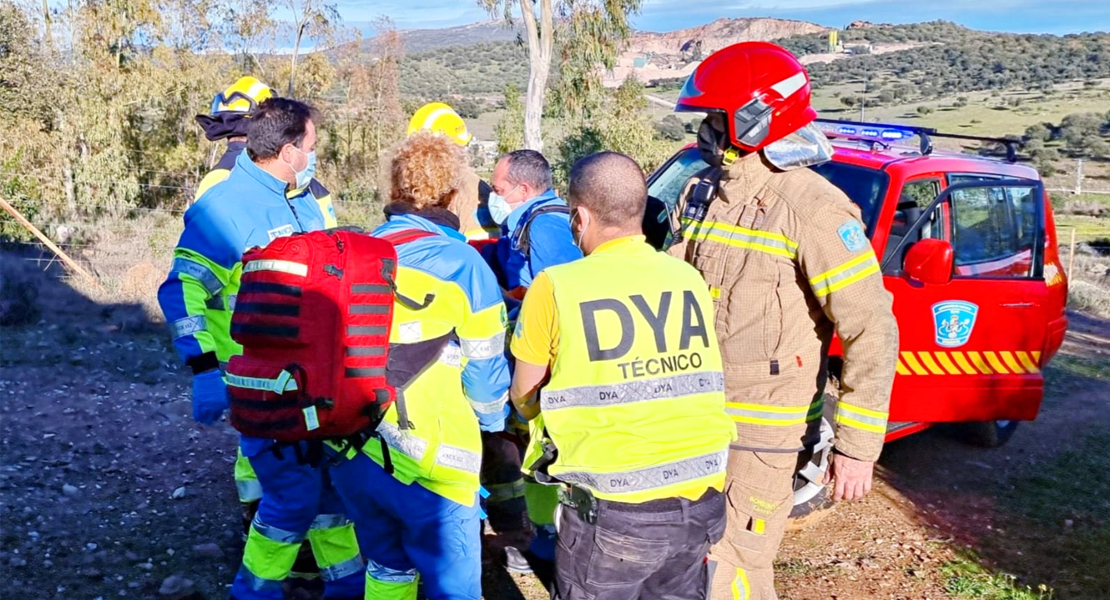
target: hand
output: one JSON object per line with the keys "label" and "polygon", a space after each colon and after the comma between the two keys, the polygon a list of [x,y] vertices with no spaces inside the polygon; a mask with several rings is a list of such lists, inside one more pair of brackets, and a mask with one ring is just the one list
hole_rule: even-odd
{"label": "hand", "polygon": [[827,484],[834,481],[833,501],[862,499],[872,489],[874,462],[860,461],[839,453],[833,452],[830,458],[830,463],[825,475],[823,483]]}
{"label": "hand", "polygon": [[201,424],[210,425],[218,421],[228,407],[228,395],[227,388],[220,371],[214,369],[196,375],[193,380],[192,403],[194,419]]}

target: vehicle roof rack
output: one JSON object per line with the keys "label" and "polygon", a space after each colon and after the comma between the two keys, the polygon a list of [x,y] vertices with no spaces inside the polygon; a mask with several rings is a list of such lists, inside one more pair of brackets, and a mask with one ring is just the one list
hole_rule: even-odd
{"label": "vehicle roof rack", "polygon": [[952,139],[996,143],[1006,148],[1006,162],[1016,163],[1018,148],[1025,144],[1021,139],[997,138],[960,134],[944,133],[931,128],[908,125],[860,122],[856,121],[818,118],[814,122],[840,126],[833,134],[837,136],[868,141],[879,141],[884,143],[902,138],[887,135],[893,132],[900,132],[916,135],[919,139],[919,148],[922,155],[929,155],[933,152],[932,137]]}

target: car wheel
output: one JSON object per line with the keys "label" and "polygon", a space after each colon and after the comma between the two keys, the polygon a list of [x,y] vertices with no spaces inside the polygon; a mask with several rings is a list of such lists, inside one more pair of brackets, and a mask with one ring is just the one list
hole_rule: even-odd
{"label": "car wheel", "polygon": [[823,480],[828,467],[834,440],[833,428],[827,419],[823,418],[820,427],[819,438],[816,444],[802,452],[799,458],[799,467],[794,477],[794,504],[787,527],[788,530],[795,530],[807,527],[822,519],[828,512],[832,505],[828,489]]}
{"label": "car wheel", "polygon": [[1020,422],[1015,420],[998,420],[994,421],[973,422],[962,424],[962,437],[967,441],[975,445],[988,448],[994,448],[1004,445],[1012,436]]}

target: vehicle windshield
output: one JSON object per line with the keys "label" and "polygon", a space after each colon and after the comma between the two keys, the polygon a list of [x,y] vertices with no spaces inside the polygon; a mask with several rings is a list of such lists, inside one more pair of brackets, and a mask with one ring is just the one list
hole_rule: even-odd
{"label": "vehicle windshield", "polygon": [[[872,169],[830,161],[811,168],[843,191],[860,208],[869,238],[890,178],[885,173]],[[653,174],[649,182],[649,194],[665,203],[670,210],[674,208],[687,181],[699,171],[707,167],[706,163],[702,161],[696,148],[688,148],[681,151],[669,162]]]}
{"label": "vehicle windshield", "polygon": [[883,171],[830,161],[811,168],[839,188],[860,208],[862,220],[869,239],[873,232],[875,221],[880,211],[882,200],[885,194],[889,178]]}

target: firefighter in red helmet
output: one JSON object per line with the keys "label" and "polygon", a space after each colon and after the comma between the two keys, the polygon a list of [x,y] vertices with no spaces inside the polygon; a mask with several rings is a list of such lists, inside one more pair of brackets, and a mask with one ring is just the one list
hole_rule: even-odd
{"label": "firefighter in red helmet", "polygon": [[772,567],[793,502],[793,479],[800,453],[816,439],[822,416],[830,344],[835,332],[843,345],[844,360],[835,412],[836,440],[826,480],[833,483],[833,499],[858,499],[870,490],[874,462],[881,452],[897,353],[897,331],[890,294],[886,291],[858,209],[840,190],[806,167],[831,159],[832,145],[812,123],[817,116],[810,104],[810,81],[804,68],[787,50],[768,42],[746,42],[727,47],[708,57],[689,78],[679,98],[677,110],[707,113],[698,131],[698,149],[709,166],[689,181],[678,204],[671,253],[693,264],[707,281],[714,301],[718,336],[723,357],[728,410],[739,436],[730,453],[726,488],[729,500],[728,531],[709,553],[714,569],[710,596],[716,600],[766,600],[775,598]]}

